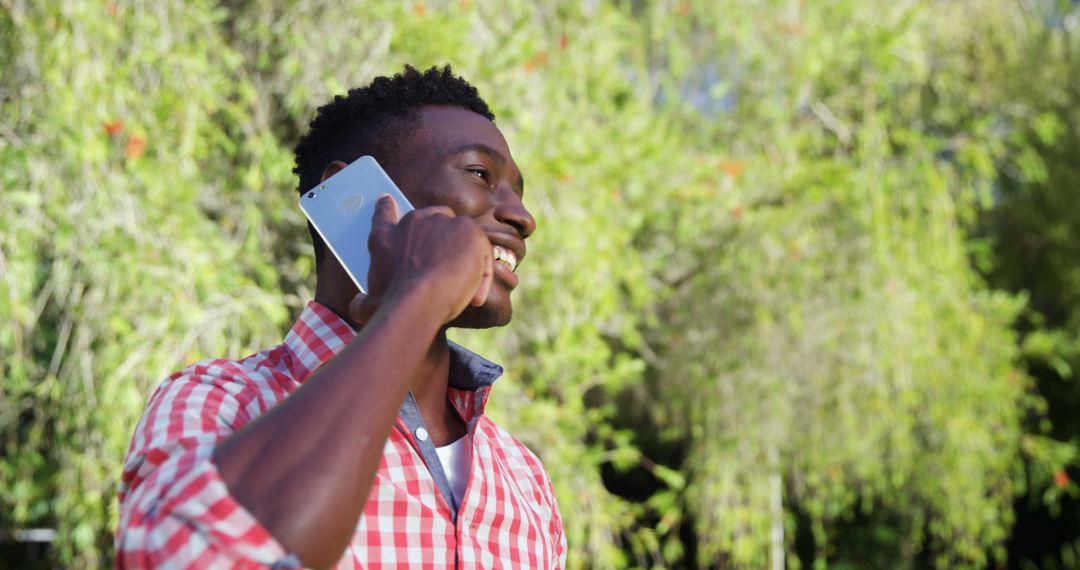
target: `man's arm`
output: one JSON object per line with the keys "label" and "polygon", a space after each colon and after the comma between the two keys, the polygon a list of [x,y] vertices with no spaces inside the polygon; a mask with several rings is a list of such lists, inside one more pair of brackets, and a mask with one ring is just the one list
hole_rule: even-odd
{"label": "man's arm", "polygon": [[290,552],[298,556],[306,567],[327,568],[337,561],[350,540],[369,493],[393,422],[426,354],[442,326],[470,304],[482,304],[490,284],[492,266],[490,242],[471,218],[455,218],[449,208],[429,208],[412,212],[399,223],[392,200],[381,199],[369,245],[372,251],[371,298],[378,301],[378,308],[354,340],[282,403],[219,445],[213,454],[221,475],[233,496]]}
{"label": "man's arm", "polygon": [[325,568],[336,562],[351,538],[373,482],[390,429],[410,386],[407,380],[412,378],[442,323],[425,306],[424,288],[418,287],[388,301],[365,326],[360,335],[281,404],[217,447],[214,456],[222,477],[234,497],[289,551],[298,555],[306,567]]}

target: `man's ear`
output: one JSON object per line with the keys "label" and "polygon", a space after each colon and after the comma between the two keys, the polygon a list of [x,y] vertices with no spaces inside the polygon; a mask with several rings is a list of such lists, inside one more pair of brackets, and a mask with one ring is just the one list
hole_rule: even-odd
{"label": "man's ear", "polygon": [[334,161],[327,165],[322,175],[321,181],[324,181],[338,172],[347,166],[346,162],[338,161]]}

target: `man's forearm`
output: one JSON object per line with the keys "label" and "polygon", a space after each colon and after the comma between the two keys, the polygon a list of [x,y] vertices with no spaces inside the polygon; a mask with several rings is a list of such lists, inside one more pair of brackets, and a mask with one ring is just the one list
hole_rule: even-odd
{"label": "man's forearm", "polygon": [[327,568],[338,560],[352,536],[370,490],[393,422],[422,360],[443,324],[425,306],[424,286],[417,286],[389,300],[380,308],[355,339],[284,402],[220,444],[214,452],[219,471],[234,497],[290,552],[297,554],[306,567]]}

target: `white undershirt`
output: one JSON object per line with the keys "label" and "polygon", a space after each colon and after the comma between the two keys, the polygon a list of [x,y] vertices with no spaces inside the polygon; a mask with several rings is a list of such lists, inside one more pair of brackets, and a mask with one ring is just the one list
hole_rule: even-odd
{"label": "white undershirt", "polygon": [[436,448],[438,457],[449,482],[455,502],[460,506],[468,482],[471,459],[470,454],[471,448],[469,434],[446,446]]}

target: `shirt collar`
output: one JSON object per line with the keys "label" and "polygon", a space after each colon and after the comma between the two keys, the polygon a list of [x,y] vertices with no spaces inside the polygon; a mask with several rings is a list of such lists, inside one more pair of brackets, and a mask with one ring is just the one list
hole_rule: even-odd
{"label": "shirt collar", "polygon": [[[284,339],[284,345],[290,356],[289,366],[297,382],[303,383],[323,364],[340,352],[356,335],[355,330],[345,321],[327,307],[315,301],[310,300]],[[450,360],[449,397],[467,422],[472,416],[483,412],[491,386],[503,373],[504,368],[450,340],[449,344]],[[474,392],[471,394],[459,394],[455,392]]]}

